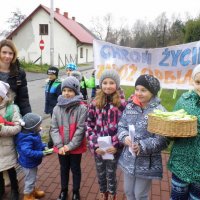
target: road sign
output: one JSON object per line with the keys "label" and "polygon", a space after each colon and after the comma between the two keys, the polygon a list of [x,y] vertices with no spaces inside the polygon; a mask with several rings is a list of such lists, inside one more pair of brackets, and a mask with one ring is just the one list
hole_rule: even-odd
{"label": "road sign", "polygon": [[44,48],[44,41],[42,40],[40,40],[39,46],[42,51]]}

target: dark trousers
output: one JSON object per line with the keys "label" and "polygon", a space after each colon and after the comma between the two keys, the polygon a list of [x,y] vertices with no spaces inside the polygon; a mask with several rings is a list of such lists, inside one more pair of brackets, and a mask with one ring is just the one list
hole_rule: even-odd
{"label": "dark trousers", "polygon": [[[13,168],[15,167],[11,168],[7,170],[9,177],[11,185],[11,189],[14,190],[18,191],[18,185],[17,174],[15,168]],[[1,187],[3,191],[5,186],[4,184],[3,173],[4,172],[0,172],[0,189]]]}
{"label": "dark trousers", "polygon": [[73,191],[79,191],[80,187],[81,177],[81,160],[82,154],[67,154],[65,155],[58,155],[59,159],[60,166],[61,184],[61,188],[64,192],[64,190],[68,190],[69,176],[70,170],[71,168],[73,180]]}

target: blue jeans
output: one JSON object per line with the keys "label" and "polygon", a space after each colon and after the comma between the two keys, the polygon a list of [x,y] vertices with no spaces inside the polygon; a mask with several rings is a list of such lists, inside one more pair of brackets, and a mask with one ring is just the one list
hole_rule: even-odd
{"label": "blue jeans", "polygon": [[171,188],[171,196],[170,200],[200,200],[200,183],[188,183],[183,181],[173,174],[172,173]]}

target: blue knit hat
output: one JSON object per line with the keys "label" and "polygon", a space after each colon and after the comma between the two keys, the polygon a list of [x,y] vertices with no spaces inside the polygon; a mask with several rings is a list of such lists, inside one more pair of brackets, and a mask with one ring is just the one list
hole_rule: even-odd
{"label": "blue knit hat", "polygon": [[65,67],[66,71],[68,69],[72,71],[77,70],[77,65],[73,63],[68,63]]}

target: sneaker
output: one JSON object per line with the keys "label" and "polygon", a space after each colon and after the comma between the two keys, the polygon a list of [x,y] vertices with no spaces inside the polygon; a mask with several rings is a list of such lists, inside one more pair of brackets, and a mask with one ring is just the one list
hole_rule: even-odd
{"label": "sneaker", "polygon": [[68,191],[64,191],[62,190],[57,200],[67,200],[68,198],[67,199],[68,193]]}
{"label": "sneaker", "polygon": [[73,191],[73,193],[72,200],[80,200],[80,195],[79,191]]}

